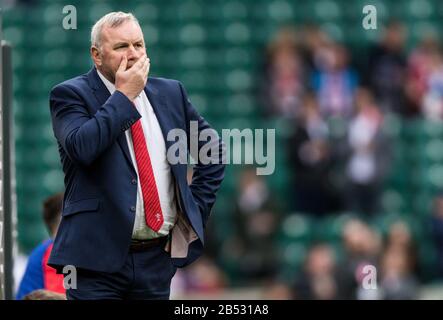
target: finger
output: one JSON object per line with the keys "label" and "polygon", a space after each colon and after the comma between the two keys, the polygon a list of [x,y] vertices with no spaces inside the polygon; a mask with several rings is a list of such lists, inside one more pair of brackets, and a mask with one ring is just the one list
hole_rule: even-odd
{"label": "finger", "polygon": [[125,56],[123,56],[119,66],[118,71],[120,71],[121,72],[126,70],[127,66],[127,57]]}
{"label": "finger", "polygon": [[146,81],[148,79],[150,67],[150,63],[149,62],[146,73],[145,74]]}
{"label": "finger", "polygon": [[136,69],[141,69],[143,67],[144,63],[145,62],[147,57],[146,58],[146,54],[143,54],[137,61],[134,65],[135,68],[136,66]]}
{"label": "finger", "polygon": [[142,68],[142,71],[143,77],[147,78],[149,70],[150,64],[150,60],[151,59],[147,58]]}
{"label": "finger", "polygon": [[143,72],[144,75],[147,71],[150,64],[150,60],[151,59],[147,58],[144,63],[142,68]]}
{"label": "finger", "polygon": [[140,74],[144,74],[144,73],[146,70],[146,66],[148,62],[147,58],[146,60],[144,60],[142,64],[137,68],[137,72]]}

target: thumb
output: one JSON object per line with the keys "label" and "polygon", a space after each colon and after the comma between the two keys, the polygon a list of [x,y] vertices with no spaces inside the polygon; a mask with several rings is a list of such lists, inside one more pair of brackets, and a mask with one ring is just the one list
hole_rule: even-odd
{"label": "thumb", "polygon": [[118,72],[122,72],[126,70],[127,64],[127,57],[125,56],[124,55],[119,66],[118,71]]}

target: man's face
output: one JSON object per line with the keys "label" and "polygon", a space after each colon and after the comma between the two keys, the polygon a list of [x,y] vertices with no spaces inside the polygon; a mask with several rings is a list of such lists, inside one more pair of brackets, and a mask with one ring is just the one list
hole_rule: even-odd
{"label": "man's face", "polygon": [[91,49],[91,55],[98,70],[109,80],[113,83],[115,82],[115,74],[118,69],[124,55],[127,57],[127,70],[146,52],[145,45],[141,28],[136,22],[130,21],[126,21],[117,27],[113,28],[106,26],[103,27],[101,35],[101,44],[99,48],[93,47]]}

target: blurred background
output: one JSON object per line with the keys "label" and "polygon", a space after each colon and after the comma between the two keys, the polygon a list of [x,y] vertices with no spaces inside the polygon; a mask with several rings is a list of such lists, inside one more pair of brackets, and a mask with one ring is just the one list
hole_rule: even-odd
{"label": "blurred background", "polygon": [[[253,166],[229,165],[206,231],[208,240],[205,255],[191,266],[179,270],[173,280],[171,298],[363,299],[414,299],[443,297],[443,65],[442,39],[443,2],[436,0],[384,0],[372,1],[326,0],[312,1],[230,0],[192,1],[186,0],[100,1],[8,0],[3,4],[3,38],[13,45],[13,75],[19,253],[14,272],[18,284],[30,251],[48,237],[42,217],[42,203],[49,196],[63,191],[63,175],[49,116],[48,93],[55,84],[88,71],[92,65],[89,55],[90,28],[103,14],[119,10],[132,12],[139,20],[144,33],[151,64],[150,75],[176,79],[184,84],[194,105],[204,118],[220,133],[222,128],[276,128],[276,169],[271,176],[257,176]],[[377,8],[377,30],[364,30],[362,8],[369,3]],[[365,264],[377,267],[377,290],[366,290],[361,287]],[[77,30],[62,29],[63,7],[69,4],[77,8]]]}

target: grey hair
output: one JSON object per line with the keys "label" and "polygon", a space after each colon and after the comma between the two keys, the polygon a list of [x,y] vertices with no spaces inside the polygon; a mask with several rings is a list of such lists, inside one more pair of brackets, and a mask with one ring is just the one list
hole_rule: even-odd
{"label": "grey hair", "polygon": [[132,13],[127,13],[120,11],[116,12],[111,12],[100,18],[93,26],[91,30],[91,46],[100,47],[101,43],[101,33],[104,26],[108,26],[114,28],[120,25],[126,21],[132,21],[138,23],[138,21]]}

